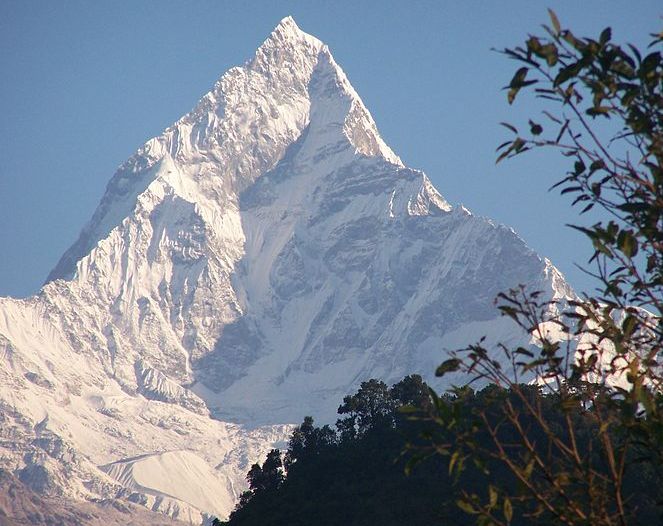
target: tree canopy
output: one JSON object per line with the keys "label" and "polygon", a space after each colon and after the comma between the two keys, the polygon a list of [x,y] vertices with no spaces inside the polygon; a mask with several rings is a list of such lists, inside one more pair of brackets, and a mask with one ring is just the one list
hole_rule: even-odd
{"label": "tree canopy", "polygon": [[[271,450],[262,464],[253,464],[247,476],[249,487],[226,524],[230,526],[263,525],[389,525],[472,524],[475,520],[464,500],[468,494],[485,494],[489,501],[504,503],[504,497],[517,489],[520,480],[499,459],[481,454],[493,448],[493,438],[487,428],[481,428],[476,415],[483,414],[504,443],[514,442],[518,435],[506,426],[499,426],[504,405],[510,404],[519,411],[523,404],[519,393],[491,385],[478,392],[468,388],[439,397],[417,376],[413,374],[390,388],[377,379],[364,382],[356,394],[345,397],[339,409],[340,417],[335,428],[325,425],[318,428],[309,416],[292,432],[287,451]],[[587,437],[597,432],[594,422],[577,406],[570,412],[561,408],[559,395],[541,393],[536,386],[521,386],[529,401],[539,405],[546,422],[563,432],[566,418],[571,415],[581,454],[586,454]],[[651,524],[657,517],[656,501],[663,497],[663,479],[651,463],[643,462],[637,476],[626,478],[625,491],[631,496],[629,506],[638,508],[644,524]],[[544,430],[533,415],[525,415],[521,420],[538,454],[554,459],[558,451],[549,448]],[[478,454],[467,457],[451,452],[451,445],[460,436],[471,437]],[[518,509],[510,511],[512,524],[532,524],[531,520]],[[538,516],[536,524],[554,524],[554,515],[546,511]],[[427,414],[446,415],[440,419],[431,421]],[[475,469],[456,469],[467,461]],[[455,428],[447,427],[453,414]],[[600,470],[607,467],[597,459]],[[358,421],[366,422],[363,427],[356,426]]]}

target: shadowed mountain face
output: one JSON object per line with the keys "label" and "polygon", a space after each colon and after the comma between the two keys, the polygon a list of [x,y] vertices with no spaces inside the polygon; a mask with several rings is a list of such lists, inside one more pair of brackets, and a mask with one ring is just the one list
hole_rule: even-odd
{"label": "shadowed mountain face", "polygon": [[527,338],[498,317],[491,302],[498,292],[522,283],[558,298],[573,294],[555,268],[528,248],[512,230],[447,203],[422,172],[405,167],[378,135],[375,123],[325,45],[285,18],[246,65],[229,70],[189,114],[139,149],[114,175],[98,208],[76,242],[61,258],[39,295],[23,300],[0,298],[0,395],[6,424],[0,432],[19,438],[4,442],[6,465],[43,493],[82,498],[121,496],[194,523],[207,513],[227,514],[242,486],[245,467],[287,435],[287,426],[310,414],[330,421],[343,395],[370,376],[392,381],[414,372],[430,375],[444,350],[488,335],[490,341],[527,342]]}

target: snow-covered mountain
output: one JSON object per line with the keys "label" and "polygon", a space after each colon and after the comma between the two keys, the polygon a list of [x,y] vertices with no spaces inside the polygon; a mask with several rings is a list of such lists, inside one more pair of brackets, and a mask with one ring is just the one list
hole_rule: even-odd
{"label": "snow-covered mountain", "polygon": [[573,294],[553,264],[537,255],[510,229],[448,204],[422,172],[406,167],[380,137],[371,116],[324,44],[300,30],[291,18],[285,18],[246,65],[229,70],[186,116],[140,148],[113,176],[97,210],[72,247],[62,257],[39,294],[24,300],[0,297],[0,466],[13,471],[23,483],[42,493],[77,498],[123,497],[187,521],[200,522],[206,513],[224,516],[231,510],[249,464],[287,438],[288,426],[311,414],[331,421],[342,396],[371,376],[393,382],[414,371],[430,375],[444,351],[486,335],[494,341],[522,342],[526,337],[497,315],[492,302],[497,293],[522,282],[559,298]]}

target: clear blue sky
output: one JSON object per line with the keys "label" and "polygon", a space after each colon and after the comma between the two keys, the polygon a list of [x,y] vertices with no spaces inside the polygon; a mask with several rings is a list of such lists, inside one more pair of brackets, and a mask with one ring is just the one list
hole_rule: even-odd
{"label": "clear blue sky", "polygon": [[563,224],[577,220],[567,201],[546,189],[564,172],[565,164],[555,156],[536,155],[494,166],[494,149],[506,136],[498,121],[522,122],[533,110],[526,100],[510,109],[500,88],[508,82],[515,66],[490,48],[516,45],[547,20],[546,5],[554,8],[562,21],[582,34],[597,34],[604,26],[612,26],[615,40],[644,44],[647,33],[660,30],[663,9],[658,1],[596,1],[534,2],[448,1],[410,2],[346,1],[256,2],[167,1],[57,2],[1,0],[0,9],[0,295],[26,296],[37,291],[47,274],[90,217],[116,167],[149,138],[156,135],[190,109],[224,71],[247,60],[282,17],[292,14],[301,28],[325,41],[372,113],[385,140],[408,165],[425,171],[446,198],[515,228],[531,247],[552,260],[578,289],[591,289],[593,284],[572,265],[587,259],[586,243]]}

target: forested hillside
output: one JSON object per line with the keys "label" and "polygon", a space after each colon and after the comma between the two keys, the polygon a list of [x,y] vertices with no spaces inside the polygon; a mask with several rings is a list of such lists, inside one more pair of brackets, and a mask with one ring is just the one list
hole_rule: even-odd
{"label": "forested hillside", "polygon": [[[338,410],[340,417],[334,428],[327,426],[317,427],[309,416],[292,434],[287,451],[272,450],[262,465],[254,464],[246,477],[250,487],[227,522],[215,523],[232,526],[257,525],[386,525],[475,524],[475,517],[462,511],[456,503],[460,493],[488,496],[491,481],[503,489],[516,483],[508,471],[500,462],[486,463],[439,454],[446,440],[458,435],[460,428],[472,429],[477,413],[483,412],[496,419],[500,416],[499,406],[508,397],[514,404],[518,401],[509,392],[493,386],[478,392],[465,388],[452,395],[436,396],[417,375],[407,377],[390,388],[380,380],[365,381],[355,395],[346,396]],[[646,460],[634,458],[626,483],[629,507],[638,524],[656,524],[661,517],[657,504],[663,497],[663,479],[660,469]],[[541,393],[533,386],[529,391],[533,401],[541,404],[550,421],[558,420],[561,433],[565,414],[557,403],[556,395]],[[518,507],[510,524],[552,524],[550,517],[533,509],[527,512]],[[582,445],[594,430],[579,406],[573,413],[578,443]],[[533,421],[524,421],[534,444],[545,444],[541,431]],[[434,417],[444,413],[453,414],[454,430],[445,430]],[[468,464],[458,478],[450,475],[450,462]],[[506,444],[511,430],[504,425],[501,438]],[[478,440],[490,446],[491,436],[480,434]]]}

